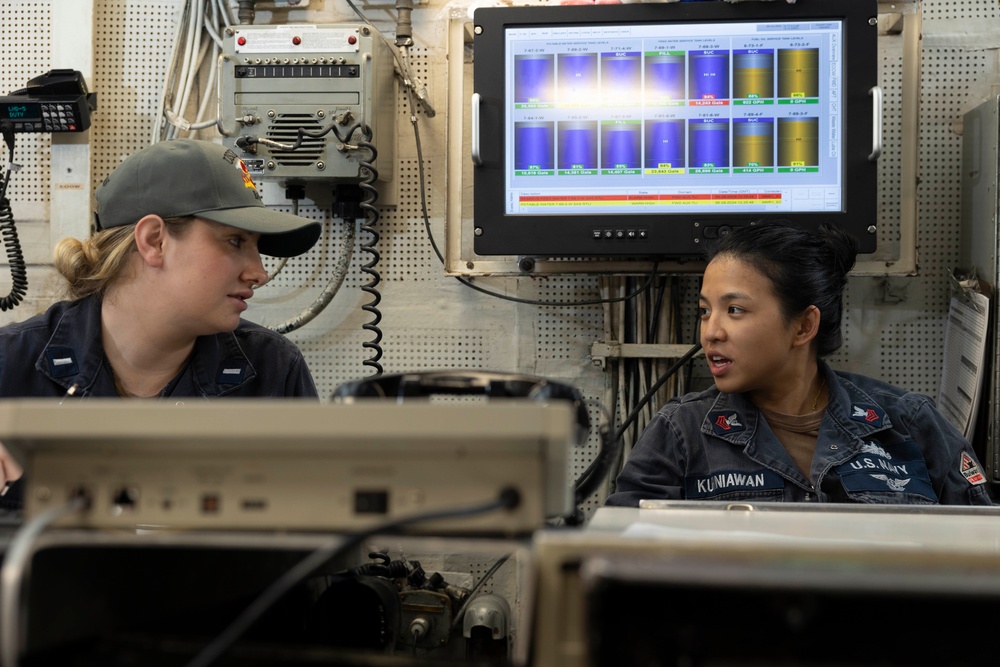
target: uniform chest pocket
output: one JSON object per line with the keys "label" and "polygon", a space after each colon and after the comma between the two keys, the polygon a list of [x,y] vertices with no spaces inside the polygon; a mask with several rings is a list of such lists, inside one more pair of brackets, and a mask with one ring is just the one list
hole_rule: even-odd
{"label": "uniform chest pocket", "polygon": [[860,502],[915,504],[937,504],[939,500],[932,486],[926,464],[914,441],[908,440],[891,445],[885,445],[873,442],[867,443],[855,457],[834,468],[848,497]]}

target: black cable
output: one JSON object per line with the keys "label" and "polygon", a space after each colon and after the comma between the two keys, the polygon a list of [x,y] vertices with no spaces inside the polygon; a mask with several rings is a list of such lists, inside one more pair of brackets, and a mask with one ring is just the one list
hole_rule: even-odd
{"label": "black cable", "polygon": [[369,280],[361,289],[372,297],[368,304],[363,305],[362,309],[371,314],[372,318],[368,323],[362,324],[362,328],[373,333],[373,339],[362,343],[363,347],[373,351],[373,355],[363,361],[363,365],[375,368],[375,375],[381,375],[384,369],[379,362],[383,354],[380,344],[383,335],[378,325],[381,320],[381,313],[377,307],[381,300],[381,295],[376,288],[382,278],[375,268],[381,257],[376,248],[380,235],[375,225],[379,219],[379,212],[375,205],[379,193],[373,184],[377,179],[378,173],[374,164],[377,157],[377,150],[370,141],[372,137],[370,128],[366,126],[363,130],[364,139],[357,144],[369,150],[371,154],[368,162],[362,161],[361,168],[365,176],[359,187],[366,193],[359,206],[365,211],[364,222],[360,225],[361,232],[367,232],[370,238],[361,242],[360,249],[371,256],[371,260],[361,265],[361,270],[370,276]]}
{"label": "black cable", "polygon": [[[626,405],[630,405],[632,400],[639,395],[642,377],[641,370],[644,365],[641,359],[627,357],[622,360],[622,368],[624,372],[624,383],[626,390]],[[640,343],[639,336],[640,326],[638,320],[638,299],[627,303],[624,309],[622,326],[623,330],[622,342],[626,344]],[[626,278],[626,287],[632,279]]]}
{"label": "black cable", "polygon": [[648,321],[647,339],[646,342],[655,344],[657,339],[657,333],[658,329],[657,324],[663,307],[663,303],[666,290],[666,277],[661,275],[660,285],[655,291],[655,302],[648,311],[650,314]]}
{"label": "black cable", "polygon": [[681,367],[697,353],[702,347],[700,343],[695,343],[692,348],[674,363],[657,381],[647,392],[624,421],[615,434],[613,442],[617,442],[636,419],[641,411],[652,398],[662,385]]}
{"label": "black cable", "polygon": [[14,161],[15,132],[11,123],[4,121],[0,123],[0,133],[8,147],[8,158],[7,167],[0,190],[0,237],[5,248],[11,275],[12,285],[9,294],[0,298],[0,310],[5,311],[12,309],[22,302],[28,287],[27,270],[10,203],[6,196]]}
{"label": "black cable", "polygon": [[683,326],[680,307],[682,300],[680,282],[677,276],[671,276],[670,287],[671,297],[670,301],[673,310],[672,317],[674,324],[674,340],[683,340]]}
{"label": "black cable", "polygon": [[[677,332],[678,340],[683,339],[681,317],[682,313],[681,306],[682,301],[679,297],[674,300],[675,307],[677,311],[675,316],[677,323]],[[692,358],[685,370],[684,387],[691,387],[693,382],[694,370],[695,365]],[[691,338],[695,341],[700,340],[700,317],[695,317],[692,329],[690,333]],[[702,278],[698,276],[695,291],[695,295],[700,293],[701,282]],[[675,278],[679,294],[680,292],[680,281]]]}
{"label": "black cable", "polygon": [[237,640],[275,603],[294,587],[326,563],[354,548],[372,536],[393,533],[413,524],[436,520],[478,515],[501,509],[513,510],[521,504],[520,492],[515,489],[507,488],[501,491],[497,499],[464,507],[433,511],[391,521],[358,533],[351,534],[327,546],[317,549],[293,567],[273,583],[259,596],[226,628],[191,660],[186,667],[206,667],[214,662]]}
{"label": "black cable", "polygon": [[342,136],[338,128],[339,121],[334,121],[324,128],[317,130],[311,130],[301,126],[296,128],[296,141],[292,144],[286,144],[276,141],[256,136],[239,136],[234,143],[243,150],[251,149],[255,144],[263,144],[273,149],[271,154],[280,155],[281,151],[294,152],[304,144],[303,137],[320,139],[332,131],[339,141],[343,144],[347,144],[354,132],[362,128],[361,123],[356,122],[348,127]]}
{"label": "black cable", "polygon": [[574,494],[577,504],[581,503],[593,493],[604,479],[607,473],[616,450],[617,444],[627,430],[638,416],[641,411],[664,383],[702,348],[699,342],[674,363],[657,381],[647,392],[634,408],[611,438],[605,438],[601,450],[589,466],[574,484]]}
{"label": "black cable", "polygon": [[[666,276],[660,276],[660,280],[656,288],[646,295],[647,303],[646,337],[644,342],[648,344],[657,344],[659,328],[658,324],[663,308],[666,289]],[[642,362],[641,370],[644,383],[648,384],[652,382],[657,366],[656,359],[647,359]],[[675,341],[681,338],[674,338]]]}
{"label": "black cable", "polygon": [[620,297],[580,301],[562,302],[550,302],[519,298],[491,291],[476,285],[464,277],[456,276],[457,280],[465,286],[490,296],[518,303],[541,306],[563,306],[567,307],[597,305],[627,301],[637,296],[647,289],[655,275],[656,265],[645,283],[633,292]]}
{"label": "black cable", "polygon": [[[607,473],[599,471],[608,466],[611,460],[615,442],[610,435],[611,416],[606,407],[600,403],[596,401],[592,402],[604,413],[604,422],[598,427],[601,443],[597,456],[574,484],[574,506],[578,507],[583,502],[596,490],[596,486]],[[582,519],[582,515],[578,511],[573,519]]]}
{"label": "black cable", "polygon": [[[655,276],[658,265],[658,260],[653,266],[649,279],[632,293],[613,298],[566,302],[554,302],[525,299],[511,296],[486,289],[476,285],[466,278],[461,276],[455,276],[457,281],[469,288],[490,296],[522,304],[541,306],[562,306],[567,307],[597,305],[627,301],[637,296],[647,289]],[[422,147],[415,115],[410,117],[414,133],[420,186],[419,186],[423,220],[427,236],[432,248],[442,265],[445,263],[444,257],[435,240],[430,225],[425,193],[425,180],[422,153]],[[410,105],[412,110],[414,104],[411,98]]]}

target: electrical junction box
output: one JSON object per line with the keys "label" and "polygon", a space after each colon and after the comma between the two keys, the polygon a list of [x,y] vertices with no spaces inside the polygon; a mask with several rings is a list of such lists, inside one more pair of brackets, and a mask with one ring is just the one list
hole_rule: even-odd
{"label": "electrical junction box", "polygon": [[[226,28],[218,75],[219,113],[218,128],[226,145],[240,154],[254,179],[276,181],[284,185],[324,181],[355,183],[369,180],[367,164],[374,165],[377,182],[391,182],[394,162],[396,102],[392,47],[378,31],[365,24],[300,24],[292,25],[239,25]],[[368,141],[378,154],[372,163],[372,150],[359,144]]]}

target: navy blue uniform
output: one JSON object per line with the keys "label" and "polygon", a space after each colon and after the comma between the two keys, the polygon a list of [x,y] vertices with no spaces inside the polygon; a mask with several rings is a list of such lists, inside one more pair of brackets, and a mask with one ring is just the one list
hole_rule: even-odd
{"label": "navy blue uniform", "polygon": [[829,403],[823,418],[809,475],[803,475],[758,410],[743,394],[725,394],[715,388],[673,399],[658,411],[631,451],[606,505],[637,506],[642,499],[976,505],[992,505],[981,465],[968,441],[935,407],[932,399],[859,374],[835,372],[821,362],[829,392]]}
{"label": "navy blue uniform", "polygon": [[[0,328],[0,398],[63,398],[70,392],[74,398],[118,396],[113,376],[101,343],[101,298],[93,297],[56,303],[45,312],[27,320]],[[161,398],[197,397],[202,398],[231,397],[318,397],[317,390],[300,350],[282,334],[242,319],[235,331],[197,338],[190,359],[176,378],[162,390]],[[0,501],[0,508],[18,507],[21,502],[19,481]]]}

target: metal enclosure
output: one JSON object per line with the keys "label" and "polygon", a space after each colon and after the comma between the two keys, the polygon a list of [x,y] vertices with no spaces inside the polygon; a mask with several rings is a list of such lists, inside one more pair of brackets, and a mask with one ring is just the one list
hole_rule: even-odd
{"label": "metal enclosure", "polygon": [[[320,180],[362,181],[362,163],[371,156],[367,149],[355,145],[361,137],[381,139],[395,137],[395,88],[391,53],[381,33],[366,24],[302,24],[298,25],[238,25],[226,29],[219,64],[219,107],[218,128],[229,148],[243,148],[253,136],[267,141],[245,147],[244,160],[253,176],[286,184]],[[391,181],[394,163],[394,142],[385,141],[376,161],[379,181]]]}
{"label": "metal enclosure", "polygon": [[[961,226],[959,270],[968,272],[990,287],[994,294],[1000,282],[1000,265],[998,261],[998,245],[1000,241],[998,226],[998,147],[1000,143],[1000,98],[994,97],[967,112],[964,117],[963,130],[961,182]],[[1000,345],[997,340],[997,313],[995,304],[991,304],[988,328],[994,332],[987,343],[986,384],[983,396],[988,398],[984,434],[986,457],[982,462],[992,483],[1000,482],[1000,421],[998,417],[998,391],[1000,387],[1000,366],[997,362]]]}

